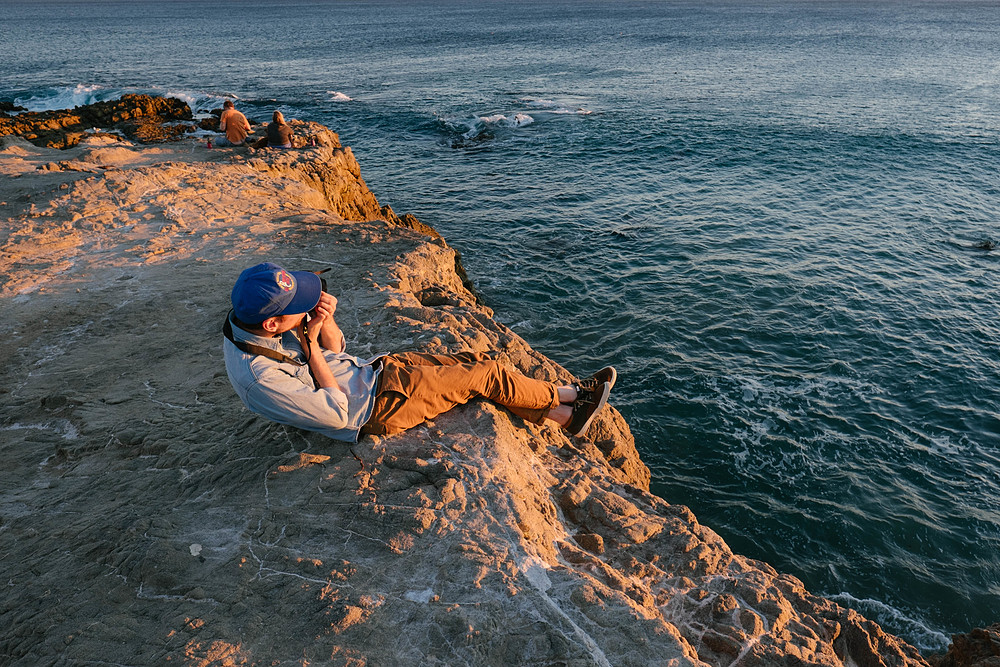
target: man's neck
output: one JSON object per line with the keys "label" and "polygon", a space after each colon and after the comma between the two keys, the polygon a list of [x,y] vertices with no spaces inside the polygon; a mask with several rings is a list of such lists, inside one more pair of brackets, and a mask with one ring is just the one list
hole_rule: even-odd
{"label": "man's neck", "polygon": [[267,331],[258,325],[251,325],[243,322],[234,315],[233,314],[232,319],[233,324],[245,332],[259,337],[268,338],[278,337],[280,334],[277,335]]}

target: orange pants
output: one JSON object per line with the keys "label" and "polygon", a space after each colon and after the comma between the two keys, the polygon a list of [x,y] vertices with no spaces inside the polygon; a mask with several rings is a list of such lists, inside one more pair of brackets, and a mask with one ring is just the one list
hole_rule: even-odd
{"label": "orange pants", "polygon": [[508,408],[515,414],[532,423],[541,423],[549,411],[560,404],[556,386],[550,383],[529,378],[502,365],[485,354],[472,352],[444,355],[409,352],[389,355],[383,358],[383,368],[379,378],[372,416],[362,429],[362,434],[389,435],[403,431],[478,397],[483,397]]}

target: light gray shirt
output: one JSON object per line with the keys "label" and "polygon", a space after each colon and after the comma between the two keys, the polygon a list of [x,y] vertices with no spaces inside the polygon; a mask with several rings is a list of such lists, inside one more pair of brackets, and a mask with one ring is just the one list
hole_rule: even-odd
{"label": "light gray shirt", "polygon": [[[228,377],[237,394],[249,410],[275,422],[321,433],[333,439],[357,442],[360,428],[371,418],[378,372],[372,364],[379,356],[366,361],[348,354],[323,351],[339,388],[316,388],[308,366],[276,361],[267,357],[244,352],[224,338],[223,349]],[[271,349],[305,363],[304,352],[295,335],[289,331],[276,338],[256,336],[233,325],[233,337],[237,340]]]}

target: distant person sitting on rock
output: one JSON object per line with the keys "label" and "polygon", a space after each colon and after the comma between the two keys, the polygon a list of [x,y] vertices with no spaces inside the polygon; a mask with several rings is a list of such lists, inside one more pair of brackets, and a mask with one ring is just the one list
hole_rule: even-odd
{"label": "distant person sitting on rock", "polygon": [[274,263],[262,263],[242,271],[231,293],[232,309],[224,325],[224,357],[229,379],[242,401],[251,411],[279,423],[317,432],[338,440],[355,442],[364,435],[389,435],[401,432],[480,396],[488,399],[536,425],[550,419],[574,436],[582,436],[605,404],[616,377],[615,369],[609,367],[578,383],[561,385],[531,379],[481,353],[471,352],[444,355],[410,352],[380,355],[366,361],[345,353],[345,339],[334,319],[337,299],[324,291],[319,275],[306,271],[287,271]]}
{"label": "distant person sitting on rock", "polygon": [[267,146],[271,148],[292,148],[292,143],[293,131],[285,122],[283,115],[279,110],[273,113],[272,121],[267,127]]}
{"label": "distant person sitting on rock", "polygon": [[251,130],[249,122],[243,114],[235,109],[234,103],[230,100],[226,100],[223,105],[223,111],[220,117],[220,131],[225,132],[225,137],[217,141],[217,145],[221,147],[232,146],[242,146]]}

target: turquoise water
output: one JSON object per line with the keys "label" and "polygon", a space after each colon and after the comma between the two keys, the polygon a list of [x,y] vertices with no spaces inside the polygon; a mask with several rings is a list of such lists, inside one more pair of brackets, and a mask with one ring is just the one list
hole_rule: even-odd
{"label": "turquoise water", "polygon": [[0,98],[40,109],[115,97],[126,91],[178,94],[203,111],[233,95],[249,117],[264,121],[272,110],[329,124],[355,150],[367,181],[381,201],[434,225],[463,253],[467,268],[496,315],[546,354],[580,373],[613,362],[621,373],[612,401],[624,413],[654,474],[653,490],[671,502],[686,504],[737,551],[801,577],[810,589],[860,611],[925,649],[944,648],[948,634],[1000,621],[1000,377],[997,281],[1000,253],[980,247],[1000,240],[998,162],[1000,154],[1000,5],[996,2],[489,2],[244,2],[224,13],[194,2],[7,2],[0,6],[0,49],[7,63]]}

